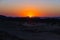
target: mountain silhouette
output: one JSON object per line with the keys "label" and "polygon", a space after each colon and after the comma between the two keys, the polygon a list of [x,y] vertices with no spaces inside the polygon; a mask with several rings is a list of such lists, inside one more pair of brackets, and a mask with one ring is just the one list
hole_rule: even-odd
{"label": "mountain silhouette", "polygon": [[[7,39],[7,40],[11,39],[11,40],[25,40],[26,39],[26,40],[29,40],[30,39],[30,40],[35,40],[33,36],[33,39],[32,39],[32,36],[31,36],[32,33],[33,35],[36,34],[35,37],[36,37],[36,40],[38,39],[39,40],[38,38],[41,37],[39,36],[37,37],[38,34],[40,35],[40,34],[42,35],[44,33],[45,34],[45,32],[51,33],[52,34],[60,35],[60,31],[59,31],[60,30],[60,20],[59,17],[58,18],[49,18],[49,17],[46,17],[44,19],[40,17],[32,17],[32,18],[29,18],[29,17],[7,17],[7,16],[0,15],[0,39],[4,40]],[[45,40],[45,39],[40,39],[40,40]],[[38,34],[35,33],[38,33]],[[46,34],[48,36],[49,34],[48,35]],[[43,33],[41,34],[41,33]],[[13,35],[13,34],[15,34]],[[34,33],[34,34],[33,34]],[[43,35],[44,36],[44,35]],[[31,36],[31,37],[30,36]],[[50,36],[49,36],[50,37]],[[30,38],[31,38],[31,39]],[[58,40],[58,39],[57,40]]]}

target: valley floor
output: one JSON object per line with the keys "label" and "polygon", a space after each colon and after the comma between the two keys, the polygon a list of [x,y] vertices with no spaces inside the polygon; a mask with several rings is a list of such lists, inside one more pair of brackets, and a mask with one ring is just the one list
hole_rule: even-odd
{"label": "valley floor", "polygon": [[[23,25],[24,27],[22,27],[22,25],[19,24],[19,22],[3,22],[4,23],[0,22],[0,31],[5,31],[5,32],[8,32],[9,34],[11,34],[11,35],[16,35],[18,37],[23,39],[26,39],[26,40],[60,40],[60,31],[59,30],[60,30],[60,26],[54,25],[54,26],[52,26],[50,25],[48,26],[48,25],[43,24],[41,25],[41,22],[40,25],[39,25],[40,27],[38,27],[38,25],[36,27],[38,27],[37,29],[40,30],[41,32],[28,32],[29,30],[28,30],[29,27],[28,28],[26,26]],[[26,28],[28,31],[24,31]],[[30,28],[30,31],[31,31],[31,28]],[[45,27],[47,26],[48,28]],[[42,29],[41,27],[43,27]],[[58,31],[56,31],[57,29]],[[50,28],[48,29],[48,28]],[[44,31],[44,30],[46,30]],[[48,31],[48,30],[50,30]],[[41,30],[40,29],[41,29]],[[59,30],[58,29],[59,29]]]}

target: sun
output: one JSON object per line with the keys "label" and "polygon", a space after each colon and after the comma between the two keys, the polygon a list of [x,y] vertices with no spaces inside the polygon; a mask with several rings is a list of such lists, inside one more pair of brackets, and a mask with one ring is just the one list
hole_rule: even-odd
{"label": "sun", "polygon": [[21,15],[25,17],[31,17],[29,18],[39,16],[38,11],[39,10],[33,7],[34,8],[30,7],[27,7],[29,8],[25,8],[21,10]]}
{"label": "sun", "polygon": [[29,12],[28,11],[27,16],[31,18],[32,17],[34,16],[34,12]]}

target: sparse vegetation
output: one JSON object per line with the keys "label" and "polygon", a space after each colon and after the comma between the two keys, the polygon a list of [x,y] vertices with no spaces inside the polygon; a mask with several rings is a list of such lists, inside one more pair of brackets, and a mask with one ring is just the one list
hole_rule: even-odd
{"label": "sparse vegetation", "polygon": [[[60,30],[59,32],[60,28],[60,19],[52,18],[48,18],[42,19],[38,17],[39,18],[34,17],[36,18],[30,18],[26,17],[28,18],[22,17],[24,18],[14,17],[8,17],[0,15],[0,30],[2,29],[3,27],[3,29],[8,28],[8,29],[13,28],[15,28],[19,31],[26,32],[30,32],[34,33],[41,32],[39,33],[44,32],[48,32],[55,33],[60,35]],[[12,37],[13,40],[16,40],[13,38],[17,38],[15,39],[18,40],[20,39],[13,36],[11,36],[10,35],[4,32],[5,33],[4,36],[6,37],[8,36],[9,38]],[[0,37],[1,36],[3,36],[3,35],[1,35],[2,34],[4,33],[1,31],[0,32]],[[7,35],[7,36],[6,36],[6,35]]]}
{"label": "sparse vegetation", "polygon": [[24,40],[21,38],[19,38],[13,35],[9,34],[9,33],[4,31],[0,31],[0,40]]}

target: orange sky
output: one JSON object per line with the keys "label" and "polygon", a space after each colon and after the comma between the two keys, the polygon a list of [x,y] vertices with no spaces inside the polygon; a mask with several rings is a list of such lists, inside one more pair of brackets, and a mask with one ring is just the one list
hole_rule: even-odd
{"label": "orange sky", "polygon": [[[44,0],[46,1],[34,0],[30,0],[32,1],[28,0],[24,1],[26,0],[21,1],[23,0],[18,1],[20,0],[12,0],[14,1],[10,0],[4,0],[0,1],[0,15],[13,16],[19,16],[20,18],[20,16],[24,17],[25,15],[25,17],[30,16],[31,17],[32,15],[32,17],[36,16],[40,17],[38,16],[42,17],[46,16],[44,17],[49,16],[47,17],[52,16],[60,16],[60,3],[59,5],[60,2],[58,1],[59,2],[55,1],[50,1]],[[2,13],[1,14],[1,12],[2,12]]]}

